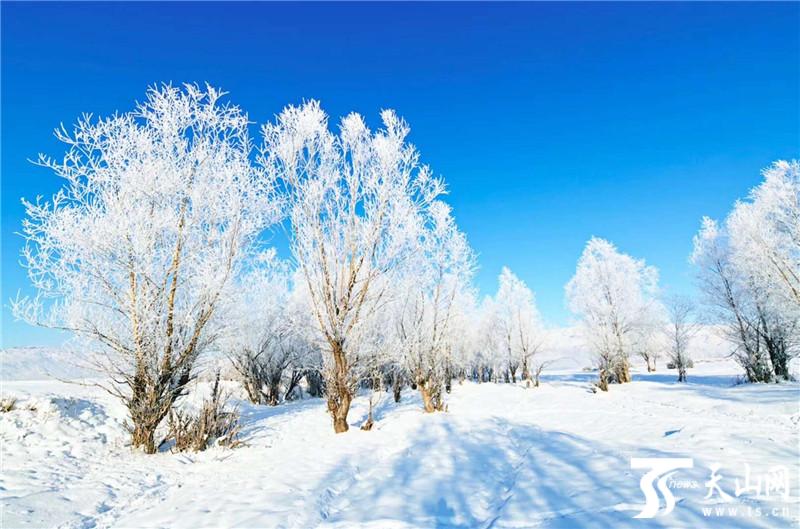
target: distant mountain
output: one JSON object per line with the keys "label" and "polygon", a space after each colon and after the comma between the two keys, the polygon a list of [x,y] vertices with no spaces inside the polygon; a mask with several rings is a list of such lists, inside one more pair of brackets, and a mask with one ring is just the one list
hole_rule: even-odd
{"label": "distant mountain", "polygon": [[17,347],[0,350],[0,380],[6,381],[15,380],[40,380],[55,379],[70,380],[97,377],[98,373],[85,366],[85,361],[76,353],[67,349],[55,347]]}

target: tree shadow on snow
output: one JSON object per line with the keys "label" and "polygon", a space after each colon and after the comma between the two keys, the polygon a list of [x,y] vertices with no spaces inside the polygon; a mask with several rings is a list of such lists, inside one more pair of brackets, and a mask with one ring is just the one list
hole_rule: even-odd
{"label": "tree shadow on snow", "polygon": [[[531,424],[518,423],[506,418],[494,417],[472,424],[465,423],[465,418],[443,413],[423,417],[423,425],[408,437],[410,445],[382,447],[379,451],[365,451],[333,468],[312,490],[318,512],[309,514],[309,526],[321,522],[344,526],[400,520],[418,527],[457,528],[545,527],[558,529],[626,527],[705,527],[710,520],[703,516],[701,499],[706,492],[702,485],[707,478],[707,470],[699,465],[692,469],[680,470],[674,477],[699,482],[701,490],[673,490],[678,503],[668,516],[633,520],[645,502],[638,483],[644,470],[630,470],[630,457],[692,457],[688,454],[667,453],[636,447],[615,447],[563,432],[543,430]],[[753,520],[746,518],[724,518],[723,523],[728,528],[753,527]]]}
{"label": "tree shadow on snow", "polygon": [[270,435],[268,430],[275,429],[270,424],[274,422],[276,424],[294,420],[299,416],[305,414],[319,414],[325,412],[320,410],[324,405],[324,401],[319,398],[310,398],[300,400],[285,402],[275,406],[253,404],[246,400],[236,400],[235,404],[240,414],[242,428],[239,437],[245,441],[255,436]]}
{"label": "tree shadow on snow", "polygon": [[655,387],[656,391],[690,392],[705,398],[726,401],[733,403],[762,404],[797,403],[800,398],[800,384],[743,384],[727,386],[715,384],[708,384],[690,377],[688,382]]}

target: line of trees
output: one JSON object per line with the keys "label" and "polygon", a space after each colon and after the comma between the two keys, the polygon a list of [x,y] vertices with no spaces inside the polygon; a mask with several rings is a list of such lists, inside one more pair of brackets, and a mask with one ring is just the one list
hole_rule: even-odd
{"label": "line of trees", "polygon": [[677,369],[679,382],[686,382],[686,370],[693,363],[688,354],[690,343],[703,323],[714,325],[731,346],[731,356],[742,366],[748,382],[767,382],[791,379],[790,362],[800,352],[800,166],[797,161],[779,161],[763,171],[764,181],[751,191],[745,200],[737,201],[723,224],[704,217],[691,256],[702,297],[700,308],[684,297],[663,298],[659,292],[657,270],[643,261],[622,253],[610,242],[595,237],[589,240],[579,260],[575,274],[566,287],[566,297],[569,308],[577,318],[586,344],[594,353],[599,374],[598,387],[606,391],[610,383],[630,382],[630,357],[637,354],[645,360],[648,371],[654,370],[660,351],[666,352],[671,365]]}
{"label": "line of trees", "polygon": [[[67,181],[50,201],[25,202],[23,260],[37,295],[12,300],[13,314],[33,324],[69,331],[79,340],[87,360],[109,379],[100,385],[123,401],[130,412],[132,445],[152,454],[159,446],[155,433],[198,373],[198,357],[209,352],[227,353],[252,402],[272,405],[291,398],[305,379],[305,391],[326,398],[335,432],[347,431],[349,407],[359,386],[392,387],[398,400],[405,384],[420,391],[426,412],[443,410],[452,379],[515,380],[521,365],[522,378],[530,380],[541,339],[541,326],[532,293],[508,269],[503,271],[499,296],[478,306],[472,282],[476,258],[443,198],[446,187],[419,158],[419,153],[407,140],[409,126],[392,111],[382,111],[382,129],[371,131],[359,114],[348,114],[333,131],[317,101],[286,107],[273,122],[262,126],[259,147],[250,136],[248,116],[211,86],[153,87],[135,111],[98,119],[84,115],[71,132],[62,127],[55,134],[68,148],[62,160],[41,156],[37,162]],[[281,260],[269,243],[279,228],[287,231],[291,256]]]}
{"label": "line of trees", "polygon": [[[391,110],[381,112],[382,128],[372,131],[359,114],[349,114],[333,127],[317,101],[287,107],[261,130],[259,145],[250,137],[248,116],[211,86],[153,87],[134,111],[105,118],[82,117],[71,132],[62,127],[55,134],[68,148],[62,160],[41,156],[37,162],[65,180],[63,188],[49,201],[25,202],[23,261],[37,295],[12,300],[13,314],[33,324],[69,331],[80,341],[87,360],[108,377],[102,387],[122,400],[130,412],[132,445],[150,453],[157,451],[156,431],[198,374],[200,356],[212,352],[227,354],[251,402],[275,405],[303,391],[326,399],[335,433],[347,431],[350,406],[359,387],[372,388],[374,398],[390,389],[397,401],[407,385],[419,392],[426,412],[446,410],[446,396],[454,380],[500,381],[538,386],[546,337],[533,292],[506,267],[501,271],[497,293],[479,301],[473,282],[476,258],[444,198],[447,190],[408,141],[409,125]],[[735,208],[722,227],[707,218],[696,238],[693,257],[711,316],[723,326],[750,381],[789,378],[789,360],[797,353],[800,309],[800,215],[798,211],[798,163],[778,162],[765,172],[765,181]],[[640,356],[653,371],[660,353],[665,351],[685,382],[689,344],[699,321],[690,302],[660,298],[657,269],[618,251],[610,242],[592,237],[579,259],[575,275],[566,286],[567,301],[597,359],[600,388],[631,381],[631,357]],[[290,256],[282,260],[271,244],[281,229],[287,234]]]}

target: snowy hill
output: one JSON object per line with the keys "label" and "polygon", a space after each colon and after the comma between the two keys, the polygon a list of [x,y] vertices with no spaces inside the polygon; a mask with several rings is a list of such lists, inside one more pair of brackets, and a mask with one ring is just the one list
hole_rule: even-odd
{"label": "snowy hill", "polygon": [[80,357],[80,355],[65,348],[49,347],[19,347],[0,350],[0,380],[6,381],[17,380],[45,380],[52,379],[71,380],[98,376],[97,372],[90,369],[86,366],[86,360]]}

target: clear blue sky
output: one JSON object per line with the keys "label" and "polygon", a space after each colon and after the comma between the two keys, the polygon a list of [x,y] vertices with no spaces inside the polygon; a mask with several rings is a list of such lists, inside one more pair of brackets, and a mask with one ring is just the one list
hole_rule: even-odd
{"label": "clear blue sky", "polygon": [[608,237],[622,249],[661,268],[663,285],[673,291],[692,292],[692,274],[686,260],[701,215],[721,216],[759,180],[759,170],[775,159],[799,156],[800,74],[800,4],[599,4],[272,4],[264,3],[190,4],[6,3],[2,3],[2,325],[4,346],[52,344],[61,338],[11,321],[6,301],[28,282],[18,263],[21,197],[51,196],[61,184],[53,175],[26,162],[40,151],[59,156],[64,150],[51,135],[60,122],[71,124],[82,111],[102,115],[129,110],[151,84],[163,81],[208,81],[223,88],[259,123],[270,119],[286,104],[317,97],[332,116],[359,110],[376,126],[380,108],[396,108],[412,125],[412,139],[434,170],[448,180],[457,219],[480,254],[478,284],[484,294],[493,291],[501,266],[507,264],[535,290],[545,319],[556,325],[568,322],[562,290],[588,237]]}

